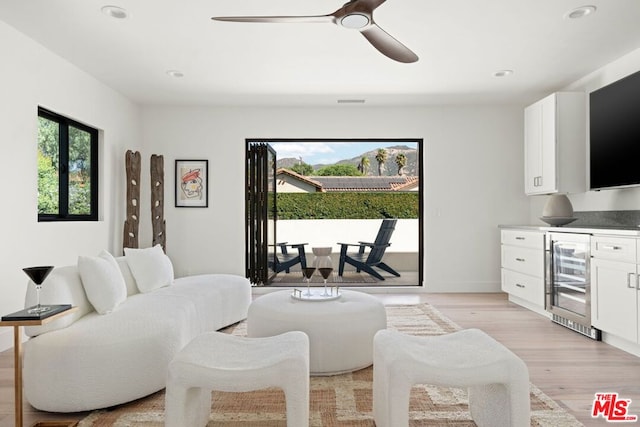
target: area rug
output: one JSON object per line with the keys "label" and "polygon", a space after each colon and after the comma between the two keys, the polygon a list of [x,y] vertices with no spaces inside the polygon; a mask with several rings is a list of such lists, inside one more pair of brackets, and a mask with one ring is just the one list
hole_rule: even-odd
{"label": "area rug", "polygon": [[[352,373],[328,377],[312,377],[310,396],[310,427],[375,427],[372,412],[372,377],[373,369],[369,367]],[[212,397],[212,410],[208,427],[286,427],[284,393],[274,388],[246,393],[231,393],[213,392]],[[410,427],[443,426],[467,427],[476,425],[469,416],[466,390],[461,389],[419,385],[411,389],[410,412]],[[143,399],[106,410],[94,411],[79,423],[79,427],[163,427],[164,392],[160,391]],[[458,326],[427,303],[416,305],[387,305],[388,328],[411,334],[425,336],[438,335],[459,330]],[[531,389],[531,427],[569,427],[583,425],[532,384]],[[242,322],[224,331],[239,336],[246,335],[246,324]]]}

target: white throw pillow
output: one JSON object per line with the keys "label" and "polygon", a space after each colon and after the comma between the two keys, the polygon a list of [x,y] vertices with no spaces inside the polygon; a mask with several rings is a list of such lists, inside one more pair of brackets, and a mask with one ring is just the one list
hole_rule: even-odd
{"label": "white throw pillow", "polygon": [[99,314],[106,314],[112,311],[127,298],[127,288],[123,277],[115,259],[109,252],[103,250],[98,256],[94,257],[80,256],[78,259],[78,268],[87,298]]}
{"label": "white throw pillow", "polygon": [[140,249],[124,248],[125,258],[134,277],[139,290],[142,294],[162,287],[170,285],[174,279],[174,272],[171,261],[164,253],[160,244],[150,248]]}

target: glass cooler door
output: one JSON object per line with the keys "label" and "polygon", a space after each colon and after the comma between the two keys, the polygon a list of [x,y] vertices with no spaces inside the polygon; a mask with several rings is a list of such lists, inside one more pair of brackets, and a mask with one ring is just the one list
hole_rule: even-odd
{"label": "glass cooler door", "polygon": [[553,269],[552,274],[552,298],[553,306],[569,311],[583,317],[590,317],[590,313],[586,313],[590,308],[587,299],[586,291],[589,284],[588,258],[589,256],[589,242],[585,243],[565,241],[552,241],[552,248]]}

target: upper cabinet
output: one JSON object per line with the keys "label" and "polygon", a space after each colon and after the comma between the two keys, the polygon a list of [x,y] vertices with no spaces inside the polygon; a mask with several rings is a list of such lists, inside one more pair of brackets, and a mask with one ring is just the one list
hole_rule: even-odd
{"label": "upper cabinet", "polygon": [[527,195],[556,193],[573,193],[586,191],[586,95],[581,92],[557,92],[525,108],[525,191]]}

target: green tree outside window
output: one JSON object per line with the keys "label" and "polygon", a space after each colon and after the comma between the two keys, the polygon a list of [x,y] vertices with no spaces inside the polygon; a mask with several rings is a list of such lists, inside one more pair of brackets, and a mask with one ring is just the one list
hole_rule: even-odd
{"label": "green tree outside window", "polygon": [[97,145],[98,131],[94,129],[43,109],[39,109],[38,126],[38,217],[40,221],[61,220],[97,220]]}

